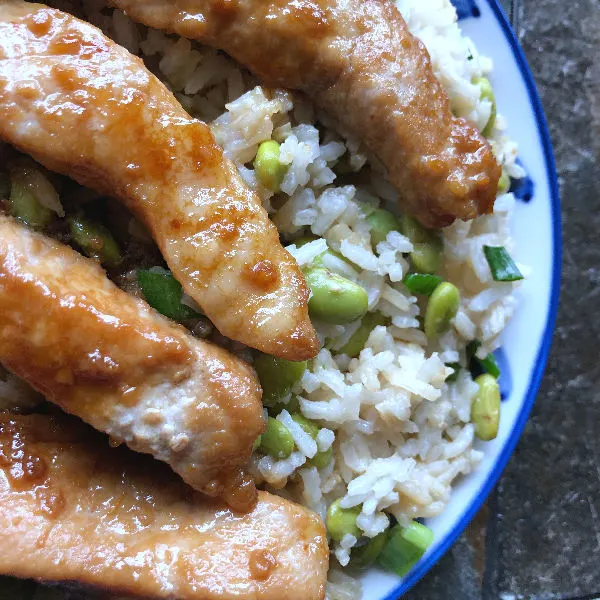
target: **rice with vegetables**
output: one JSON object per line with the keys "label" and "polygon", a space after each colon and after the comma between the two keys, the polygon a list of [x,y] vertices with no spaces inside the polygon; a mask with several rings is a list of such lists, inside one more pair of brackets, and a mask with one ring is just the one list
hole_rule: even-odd
{"label": "rice with vegetables", "polygon": [[[488,78],[492,65],[459,30],[454,9],[447,0],[396,0],[410,30],[426,44],[436,73],[448,94],[455,114],[473,121],[486,134],[504,171],[494,213],[469,222],[457,222],[440,233],[424,230],[416,221],[396,212],[396,194],[355,140],[341,139],[305,97],[261,87],[251,75],[219,52],[133,23],[123,13],[106,9],[92,0],[77,2],[53,2],[54,6],[80,12],[121,44],[142,57],[191,114],[211,123],[214,136],[237,166],[245,182],[258,193],[288,249],[302,269],[312,291],[309,308],[323,348],[310,363],[292,363],[267,357],[220,336],[162,266],[160,255],[139,223],[106,200],[90,196],[84,216],[75,213],[68,195],[86,193],[28,164],[11,167],[11,200],[37,198],[37,224],[103,262],[121,288],[144,297],[161,312],[186,324],[194,334],[218,341],[255,365],[263,386],[267,432],[256,442],[250,470],[259,486],[300,502],[320,514],[327,523],[333,553],[339,566],[361,567],[377,559],[384,566],[402,575],[415,563],[402,554],[402,543],[422,553],[431,541],[429,530],[414,520],[441,514],[450,498],[453,480],[476,469],[485,447],[474,443],[494,436],[499,398],[492,352],[499,346],[501,333],[517,306],[515,291],[521,273],[509,257],[514,250],[509,228],[515,198],[508,191],[510,179],[522,177],[514,144],[504,135],[504,120],[497,114]],[[2,372],[0,376],[0,403],[27,410],[40,399],[21,382]],[[328,592],[330,599],[361,596],[358,585],[333,569]],[[475,360],[489,373],[474,381],[469,367]],[[175,305],[151,299],[156,290],[167,290]],[[93,241],[104,240],[95,251]]]}

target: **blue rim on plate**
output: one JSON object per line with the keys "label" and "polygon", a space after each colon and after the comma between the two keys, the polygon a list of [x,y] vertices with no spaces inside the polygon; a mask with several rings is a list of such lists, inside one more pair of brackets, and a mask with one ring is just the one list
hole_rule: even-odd
{"label": "blue rim on plate", "polygon": [[558,184],[553,151],[548,129],[541,102],[530,70],[523,52],[504,12],[497,0],[485,0],[494,14],[510,47],[526,87],[535,118],[539,136],[542,145],[551,202],[553,247],[552,278],[549,310],[543,336],[535,360],[535,366],[528,387],[524,401],[512,431],[494,467],[481,488],[479,495],[471,504],[465,513],[435,550],[416,566],[409,574],[384,600],[395,600],[405,593],[421,580],[447,551],[473,518],[499,479],[520,437],[534,403],[543,375],[551,346],[559,302],[562,253],[561,248],[561,217]]}

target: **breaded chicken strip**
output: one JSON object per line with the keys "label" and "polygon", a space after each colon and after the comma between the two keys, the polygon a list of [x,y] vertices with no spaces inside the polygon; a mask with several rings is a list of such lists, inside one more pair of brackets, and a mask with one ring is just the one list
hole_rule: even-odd
{"label": "breaded chicken strip", "polygon": [[206,600],[322,600],[328,564],[328,551],[324,526],[316,514],[281,498],[260,491],[256,507],[248,514],[236,515],[222,505],[198,496],[158,464],[122,449],[110,449],[105,440],[82,424],[68,418],[33,415],[26,417],[0,413],[0,573],[48,581],[75,583],[150,599]]}
{"label": "breaded chicken strip", "polygon": [[219,347],[194,338],[140,301],[122,291],[109,281],[100,267],[71,249],[32,231],[4,216],[0,216],[0,362],[62,408],[137,451],[148,453],[170,465],[190,485],[212,496],[221,495],[233,506],[242,509],[250,507],[255,499],[254,483],[244,474],[243,468],[250,456],[253,443],[264,427],[260,388],[252,369],[242,361]]}
{"label": "breaded chicken strip", "polygon": [[224,157],[205,124],[190,117],[163,84],[146,69],[142,62],[104,36],[98,29],[65,13],[19,0],[0,0],[0,136],[50,169],[63,173],[105,194],[117,196],[148,226],[172,271],[187,293],[195,299],[222,334],[265,352],[292,360],[302,360],[316,355],[319,343],[308,316],[308,289],[293,257],[280,245],[278,233],[256,196],[243,184],[233,164]]}
{"label": "breaded chicken strip", "polygon": [[303,91],[336,121],[340,130],[361,140],[386,168],[388,178],[400,192],[401,209],[412,214],[428,227],[443,227],[458,219],[470,219],[493,210],[500,170],[489,146],[474,125],[453,117],[447,96],[433,73],[429,56],[423,44],[410,33],[393,0],[173,0],[107,0],[111,4],[124,10],[130,17],[147,25],[194,39],[223,50],[252,71],[268,85]]}

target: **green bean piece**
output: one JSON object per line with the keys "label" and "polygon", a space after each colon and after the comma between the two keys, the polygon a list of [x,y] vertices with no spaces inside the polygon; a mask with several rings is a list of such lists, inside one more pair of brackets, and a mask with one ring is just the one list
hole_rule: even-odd
{"label": "green bean piece", "polygon": [[487,138],[491,134],[496,121],[497,113],[497,108],[495,96],[491,83],[486,77],[477,77],[472,82],[480,88],[480,98],[491,102],[491,113],[489,119],[481,133]]}
{"label": "green bean piece", "polygon": [[434,534],[429,528],[415,521],[413,521],[407,528],[397,525],[392,528],[388,539],[378,558],[379,564],[386,569],[393,572],[402,577],[406,575],[412,568],[417,563],[434,540]]}
{"label": "green bean piece", "polygon": [[42,229],[46,227],[52,219],[53,215],[52,211],[47,207],[41,204],[33,192],[27,184],[24,172],[18,169],[13,169],[10,178],[10,191],[8,199],[8,208],[9,214],[33,228]]}
{"label": "green bean piece", "polygon": [[401,226],[397,217],[387,210],[380,208],[374,208],[366,218],[367,223],[371,226],[371,242],[374,248],[380,243],[386,240],[388,234],[392,231],[400,231]]}
{"label": "green bean piece", "polygon": [[433,274],[438,271],[441,265],[442,256],[440,248],[430,243],[414,243],[414,249],[410,254],[412,265],[415,270],[421,273],[428,274]]}
{"label": "green bean piece", "polygon": [[279,421],[269,416],[268,418],[265,432],[261,436],[259,450],[263,453],[278,459],[284,459],[290,456],[294,448],[294,441],[292,436],[288,429]]}
{"label": "green bean piece", "polygon": [[426,310],[424,324],[424,330],[427,338],[434,339],[448,330],[452,319],[456,316],[460,303],[460,292],[454,285],[448,282],[444,282],[437,287],[430,298]]}
{"label": "green bean piece", "polygon": [[183,293],[181,284],[177,281],[169,270],[159,267],[154,267],[150,269],[139,269],[137,272],[137,279],[143,294],[148,304],[163,315],[180,322],[198,318],[200,314],[188,306],[181,303]]}
{"label": "green bean piece", "polygon": [[260,144],[254,162],[254,166],[256,177],[263,186],[275,192],[279,191],[281,183],[287,171],[288,167],[279,163],[280,153],[280,145],[275,140],[268,140]]}
{"label": "green bean piece", "polygon": [[486,373],[481,375],[475,379],[479,389],[473,401],[471,409],[471,419],[475,427],[475,433],[478,438],[484,441],[488,441],[492,440],[497,436],[500,419],[501,394],[497,380],[491,375]]}
{"label": "green bean piece", "polygon": [[502,195],[506,193],[510,190],[511,184],[511,180],[506,169],[503,168],[502,171],[501,176],[498,183],[498,189],[497,194],[498,196]]}
{"label": "green bean piece", "polygon": [[360,531],[356,523],[357,518],[361,511],[361,507],[357,506],[349,508],[341,508],[340,503],[341,499],[338,499],[329,506],[326,516],[326,526],[331,538],[339,542],[346,534],[350,534],[357,538],[360,537]]}
{"label": "green bean piece", "polygon": [[[292,415],[292,419],[309,435],[316,440],[320,429],[318,425],[306,418],[302,415],[297,413]],[[332,447],[326,450],[317,452],[313,458],[307,460],[306,465],[309,466],[314,466],[320,469],[326,467],[331,461],[333,457],[333,452]]]}
{"label": "green bean piece", "polygon": [[75,216],[68,219],[69,230],[72,241],[83,250],[85,254],[92,258],[109,267],[117,267],[122,261],[122,256],[119,248],[111,233],[101,224],[93,222],[79,216]]}
{"label": "green bean piece", "polygon": [[365,545],[358,547],[352,549],[350,565],[357,569],[364,569],[369,567],[376,561],[383,549],[389,538],[390,531],[389,529],[370,539]]}
{"label": "green bean piece", "polygon": [[3,172],[0,172],[0,200],[6,200],[9,198],[11,187],[10,180],[7,174]]}
{"label": "green bean piece", "polygon": [[264,354],[259,354],[254,361],[254,367],[256,371],[263,389],[263,404],[268,407],[272,407],[279,403],[291,390],[294,385],[298,382],[306,370],[308,365],[307,361],[294,362]]}
{"label": "green bean piece", "polygon": [[348,279],[321,267],[312,267],[305,270],[305,279],[311,291],[311,296],[309,300],[309,312],[313,317],[332,324],[344,324],[355,321],[366,314],[368,307],[368,295],[364,288]]}
{"label": "green bean piece", "polygon": [[372,313],[367,313],[363,318],[359,327],[346,343],[339,351],[339,353],[345,354],[352,358],[357,357],[365,346],[366,343],[371,333],[375,327],[385,325],[388,323],[388,319],[379,312]]}

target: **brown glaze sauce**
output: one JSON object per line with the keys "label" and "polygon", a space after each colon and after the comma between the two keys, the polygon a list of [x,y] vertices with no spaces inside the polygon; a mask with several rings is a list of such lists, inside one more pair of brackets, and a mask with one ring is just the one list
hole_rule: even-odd
{"label": "brown glaze sauce", "polygon": [[64,510],[66,503],[63,493],[60,489],[54,489],[49,482],[49,467],[47,461],[35,451],[31,444],[26,442],[27,432],[23,432],[15,420],[6,420],[0,423],[0,467],[4,472],[8,482],[12,489],[18,492],[29,492],[33,493],[38,511],[50,519],[56,519]]}
{"label": "brown glaze sauce", "polygon": [[243,274],[246,279],[257,287],[267,290],[273,288],[277,283],[279,278],[278,271],[271,261],[267,260],[262,260],[252,265],[246,265],[246,267]]}
{"label": "brown glaze sauce", "polygon": [[267,580],[271,574],[276,568],[278,563],[276,558],[267,550],[261,549],[256,549],[250,554],[249,565],[250,574],[252,578],[261,581]]}
{"label": "brown glaze sauce", "polygon": [[0,467],[4,469],[9,482],[14,489],[22,491],[31,489],[45,481],[48,471],[48,467],[45,460],[31,451],[26,445],[21,433],[15,421],[0,423]]}

